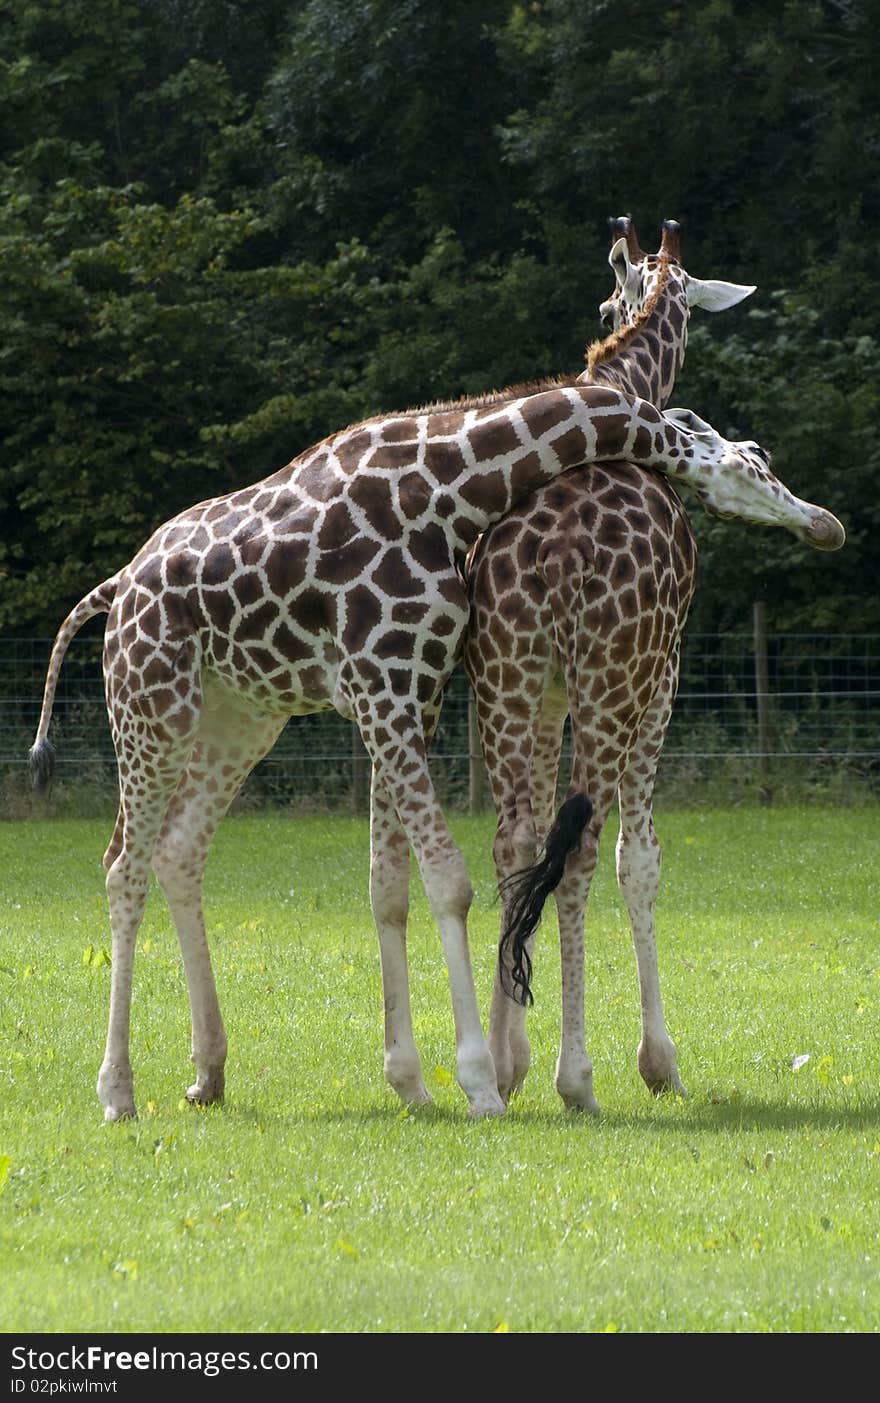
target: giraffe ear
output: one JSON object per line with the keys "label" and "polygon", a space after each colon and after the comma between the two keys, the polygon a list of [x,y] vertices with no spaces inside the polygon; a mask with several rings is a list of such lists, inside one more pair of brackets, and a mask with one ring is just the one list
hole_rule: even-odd
{"label": "giraffe ear", "polygon": [[627,280],[632,268],[627,241],[624,236],[615,241],[609,252],[608,261],[621,288],[625,287]]}
{"label": "giraffe ear", "polygon": [[680,407],[672,407],[663,410],[663,417],[677,424],[687,431],[695,434],[715,432],[710,424],[688,408]]}
{"label": "giraffe ear", "polygon": [[756,286],[741,285],[720,280],[701,280],[688,276],[687,283],[687,299],[689,307],[701,307],[710,312],[717,312],[735,305],[756,291]]}
{"label": "giraffe ear", "polygon": [[628,290],[631,296],[637,295],[637,288],[632,287],[631,280],[637,277],[637,273],[631,261],[627,238],[621,236],[613,244],[609,252],[608,261],[614,273],[617,285],[613,294],[599,305],[600,320],[607,325],[615,325],[615,313],[620,295]]}

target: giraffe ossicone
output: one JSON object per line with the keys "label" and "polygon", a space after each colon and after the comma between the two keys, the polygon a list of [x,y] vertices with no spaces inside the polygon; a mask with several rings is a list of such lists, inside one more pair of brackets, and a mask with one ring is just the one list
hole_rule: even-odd
{"label": "giraffe ossicone", "polygon": [[642,399],[603,385],[579,385],[572,380],[501,392],[485,399],[376,417],[335,433],[263,481],[196,505],[161,525],[129,563],[85,596],[63,622],[53,646],[31,762],[35,783],[45,785],[51,773],[50,718],[59,671],[71,639],[88,617],[107,611],[104,651],[105,691],[118,768],[120,799],[116,825],[104,858],[112,934],[111,993],[107,1040],[97,1088],[108,1121],[136,1114],[129,1038],[134,954],[152,867],[169,903],[180,945],[190,1000],[195,1082],[186,1093],[192,1101],[213,1102],[224,1094],[227,1043],[208,947],[200,892],[206,857],[217,826],[249,772],[269,750],[290,716],[334,708],[357,723],[372,762],[370,897],[379,940],[385,1010],[385,1074],[408,1105],[429,1100],[413,1035],[406,950],[409,850],[414,852],[443,943],[454,1015],[458,1081],[475,1116],[505,1113],[478,1008],[466,932],[472,893],[467,871],[436,798],[426,754],[448,679],[458,659],[470,610],[459,567],[476,539],[531,491],[577,465],[624,457],[702,485],[720,471],[760,477],[765,467],[754,446],[732,444],[713,431],[694,434]]}
{"label": "giraffe ossicone", "polygon": [[[683,1091],[674,1044],[665,1026],[656,950],[655,907],[660,878],[660,850],[651,814],[654,782],[677,686],[680,642],[696,582],[696,548],[690,521],[672,481],[630,461],[575,467],[528,496],[480,539],[469,557],[467,571],[471,616],[463,660],[475,695],[478,728],[497,819],[493,852],[502,901],[502,926],[489,1023],[489,1041],[504,1101],[521,1089],[530,1063],[525,1007],[531,998],[532,951],[543,904],[553,891],[559,920],[562,987],[562,1022],[556,1073],[557,1090],[570,1108],[598,1111],[584,1029],[584,918],[603,825],[616,795],[620,812],[616,873],[628,912],[637,964],[642,1020],[638,1067],[651,1091]],[[740,302],[753,288],[691,278],[680,264],[679,225],[666,221],[658,254],[641,251],[631,219],[611,220],[615,293],[599,307],[614,332],[588,349],[588,366],[582,377],[666,404],[684,357],[690,308],[701,304],[713,312]],[[799,501],[772,475],[766,455],[753,445],[762,467],[754,476],[717,472],[712,504],[753,523],[784,525],[811,545],[832,550],[842,544],[844,530],[831,514]],[[572,767],[567,799],[553,823],[562,737],[566,716],[571,721]],[[700,437],[706,424],[690,411],[674,410],[665,417]],[[703,496],[698,477],[678,479]]]}

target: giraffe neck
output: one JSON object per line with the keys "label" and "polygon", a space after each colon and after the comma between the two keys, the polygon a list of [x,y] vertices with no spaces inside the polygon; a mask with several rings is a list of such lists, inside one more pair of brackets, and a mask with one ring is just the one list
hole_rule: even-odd
{"label": "giraffe neck", "polygon": [[656,289],[635,322],[589,348],[587,369],[579,378],[581,382],[610,385],[628,394],[645,399],[661,408],[668,403],[677,376],[683,365],[687,343],[688,309],[685,288],[678,274],[678,266],[664,258]]}
{"label": "giraffe neck", "polygon": [[366,498],[374,515],[381,500],[406,532],[425,537],[425,563],[441,552],[441,540],[455,553],[466,553],[478,535],[531,492],[570,468],[599,460],[628,459],[684,480],[704,481],[705,471],[715,469],[729,446],[717,435],[710,446],[666,419],[648,402],[600,385],[569,385],[495,402],[483,408],[462,407],[444,411],[427,410],[359,425],[323,445],[324,452],[293,465],[295,482],[310,495],[326,501],[342,492],[356,501]]}

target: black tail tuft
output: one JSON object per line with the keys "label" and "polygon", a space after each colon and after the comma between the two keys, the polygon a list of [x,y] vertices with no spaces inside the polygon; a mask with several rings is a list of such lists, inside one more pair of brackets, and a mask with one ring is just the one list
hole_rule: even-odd
{"label": "black tail tuft", "polygon": [[[585,794],[575,793],[563,802],[545,843],[542,855],[535,864],[505,879],[499,887],[507,900],[508,918],[502,931],[499,948],[500,958],[508,948],[512,955],[511,970],[514,987],[511,996],[521,1004],[532,1004],[531,982],[532,964],[526,945],[538,925],[547,899],[561,880],[569,853],[576,848],[593,813],[592,803]],[[502,957],[500,964],[503,978],[504,962]]]}
{"label": "black tail tuft", "polygon": [[36,743],[29,752],[29,766],[33,788],[37,794],[43,795],[47,793],[51,785],[55,768],[55,751],[53,746],[47,738]]}

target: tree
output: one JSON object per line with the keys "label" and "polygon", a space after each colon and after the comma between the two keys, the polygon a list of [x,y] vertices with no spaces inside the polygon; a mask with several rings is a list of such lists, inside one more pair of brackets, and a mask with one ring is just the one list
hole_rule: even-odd
{"label": "tree", "polygon": [[479,6],[411,0],[53,0],[15,6],[0,0],[0,506],[0,629],[50,633],[68,604],[130,557],[153,527],[185,504],[265,475],[322,436],[363,415],[582,367],[583,345],[597,334],[596,306],[610,292],[605,218],[630,211],[648,245],[666,216],[684,222],[685,263],[694,274],[758,283],[758,293],[742,309],[696,325],[676,398],[736,435],[766,442],[791,489],[836,511],[850,533],[839,557],[819,557],[778,534],[711,522],[695,509],[702,568],[694,616],[704,628],[742,624],[757,593],[773,598],[772,626],[875,626],[871,555],[879,292],[873,265],[880,185],[880,125],[873,86],[880,39],[865,0],[500,0]]}

